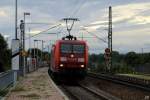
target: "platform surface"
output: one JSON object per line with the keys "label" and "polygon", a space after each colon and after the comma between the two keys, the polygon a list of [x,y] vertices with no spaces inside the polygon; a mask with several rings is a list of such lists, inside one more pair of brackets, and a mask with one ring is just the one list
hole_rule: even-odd
{"label": "platform surface", "polygon": [[61,91],[59,91],[57,87],[54,84],[48,74],[48,68],[46,67],[42,67],[44,68],[41,68],[34,72],[28,74],[19,81],[14,89],[12,89],[10,93],[9,92],[5,98],[5,100],[65,100],[66,98]]}

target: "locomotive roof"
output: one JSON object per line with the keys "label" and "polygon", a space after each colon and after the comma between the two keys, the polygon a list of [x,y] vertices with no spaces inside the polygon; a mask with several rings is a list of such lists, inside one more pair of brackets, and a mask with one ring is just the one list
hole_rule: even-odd
{"label": "locomotive roof", "polygon": [[58,40],[55,42],[60,43],[81,43],[85,44],[86,42],[83,40]]}

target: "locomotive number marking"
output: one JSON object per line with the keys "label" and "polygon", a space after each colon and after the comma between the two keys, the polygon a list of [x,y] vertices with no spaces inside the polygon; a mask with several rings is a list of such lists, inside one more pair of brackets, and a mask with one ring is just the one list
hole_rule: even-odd
{"label": "locomotive number marking", "polygon": [[67,61],[72,62],[76,62],[77,60],[77,58],[68,58]]}

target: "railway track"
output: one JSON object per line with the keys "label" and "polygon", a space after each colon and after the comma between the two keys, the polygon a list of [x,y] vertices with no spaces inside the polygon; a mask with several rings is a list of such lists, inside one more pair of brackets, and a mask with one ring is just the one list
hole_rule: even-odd
{"label": "railway track", "polygon": [[118,80],[114,78],[104,75],[99,75],[92,73],[93,74],[88,74],[88,76],[82,81],[77,84],[71,84],[75,82],[73,82],[69,81],[69,85],[67,81],[67,83],[62,83],[57,86],[72,100],[150,100],[150,94],[149,90],[145,87],[139,86],[138,84],[134,84],[129,82],[122,81],[118,79]]}
{"label": "railway track", "polygon": [[105,93],[101,91],[102,92],[96,91],[93,89],[83,85],[84,84],[79,84],[75,85],[71,86],[73,85],[69,86],[71,85],[63,85],[59,86],[68,96],[71,100],[121,100],[117,98],[113,96],[112,96],[109,94]]}
{"label": "railway track", "polygon": [[136,82],[135,79],[129,78],[128,79],[123,77],[123,79],[121,76],[117,77],[119,76],[110,76],[101,74],[89,73],[88,72],[88,76],[95,78],[101,79],[113,82],[115,83],[124,85],[132,87],[143,90],[149,92],[150,92],[150,85],[138,83],[136,79]]}
{"label": "railway track", "polygon": [[[70,83],[67,82],[61,83],[58,84],[56,80],[53,78],[52,78],[53,80],[62,91],[67,95],[69,99],[74,100],[118,100],[120,99],[113,98],[115,99],[111,99],[114,97],[112,96],[104,94],[106,93],[95,91],[95,90],[83,85],[82,83],[80,84],[81,83],[76,83],[75,81],[75,85],[73,81],[73,83],[68,82]],[[51,78],[51,75],[50,76]]]}
{"label": "railway track", "polygon": [[139,85],[139,83],[136,84],[136,83],[129,81],[121,79],[120,80],[121,76],[120,78],[116,78],[112,76],[97,74],[93,73],[89,73],[91,74],[88,74],[87,78],[83,81],[83,84],[89,86],[94,86],[96,90],[98,88],[100,90],[105,91],[105,92],[110,94],[121,99],[122,100],[150,100],[150,94],[149,87],[146,86],[148,85]]}

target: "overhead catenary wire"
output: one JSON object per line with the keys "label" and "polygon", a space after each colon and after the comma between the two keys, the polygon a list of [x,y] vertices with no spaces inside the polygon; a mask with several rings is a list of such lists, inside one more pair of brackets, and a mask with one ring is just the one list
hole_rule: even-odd
{"label": "overhead catenary wire", "polygon": [[[73,13],[69,16],[67,17],[70,18],[72,17],[70,16],[75,16],[75,14],[77,14],[82,7],[86,2],[88,0],[82,0],[80,4],[79,2],[79,6],[78,4],[76,8],[74,11],[70,11]],[[72,28],[74,24],[74,20],[73,23],[70,28],[68,27],[67,23],[69,23],[66,19],[65,23],[66,22],[67,31],[70,31]],[[65,20],[64,18],[63,20]],[[77,20],[78,22],[78,19]],[[61,19],[61,21],[62,21],[62,20]],[[70,32],[69,33],[70,35]]]}
{"label": "overhead catenary wire", "polygon": [[95,36],[97,38],[105,43],[109,43],[107,41],[101,38],[94,34],[90,34],[92,33],[90,32],[85,29],[83,30],[85,31],[91,35]]}
{"label": "overhead catenary wire", "polygon": [[33,28],[33,24],[35,28],[36,27],[39,26],[37,27],[41,26],[40,27],[42,26],[43,27],[51,25],[54,25],[54,23],[50,23],[40,22],[35,22],[29,23],[29,22],[25,24],[28,25],[32,26],[32,30]]}
{"label": "overhead catenary wire", "polygon": [[28,24],[32,24],[30,25],[34,24],[38,24],[51,25],[55,23],[50,23],[38,22],[33,22],[31,23],[25,23]]}
{"label": "overhead catenary wire", "polygon": [[98,50],[104,50],[106,48],[89,48],[90,51],[98,51],[96,50],[100,51]]}
{"label": "overhead catenary wire", "polygon": [[27,40],[28,39],[36,36],[48,31],[49,30],[57,27],[61,25],[62,24],[57,24],[59,25],[56,25],[47,29],[36,34],[31,36],[31,37],[24,39]]}
{"label": "overhead catenary wire", "polygon": [[[99,26],[103,24],[91,24],[87,25],[81,26],[85,28],[83,29],[88,28],[95,26]],[[101,32],[96,32],[98,31],[100,31],[96,29],[96,31],[95,29],[96,33],[99,33],[97,34],[101,35],[101,37],[105,38],[105,35],[99,34]],[[102,29],[105,30],[109,30],[107,29]],[[106,34],[105,32],[104,34]],[[102,30],[101,29],[101,31],[102,31]]]}
{"label": "overhead catenary wire", "polygon": [[[78,9],[75,9],[71,15],[72,16],[68,16],[70,17],[75,16],[79,11],[86,2],[88,0],[82,0],[80,4],[76,7]],[[71,30],[73,25],[74,25],[74,21],[71,27]],[[67,28],[68,30],[68,25]],[[78,21],[79,21],[79,20],[78,19]]]}
{"label": "overhead catenary wire", "polygon": [[[102,39],[107,42],[106,40],[107,40],[108,36],[104,36],[104,35],[98,34],[98,36],[96,35],[97,37],[95,37],[96,38],[99,37],[99,38],[101,37],[101,39]],[[95,32],[95,33],[98,33],[98,32]],[[99,37],[99,36],[101,36]],[[91,33],[91,32],[90,32]],[[94,37],[93,38],[94,38]]]}
{"label": "overhead catenary wire", "polygon": [[84,0],[79,4],[81,5],[77,6],[77,10],[76,8],[73,13],[72,12],[71,16],[75,16],[80,10],[86,2],[88,0]]}

